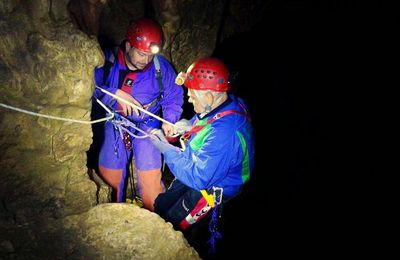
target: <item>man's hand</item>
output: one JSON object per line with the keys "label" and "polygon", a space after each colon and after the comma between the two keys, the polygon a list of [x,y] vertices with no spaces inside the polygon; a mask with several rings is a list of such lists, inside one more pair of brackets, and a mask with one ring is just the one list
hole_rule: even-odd
{"label": "man's hand", "polygon": [[151,141],[160,152],[163,153],[167,151],[168,150],[174,149],[178,149],[178,148],[170,144],[169,144],[164,135],[162,130],[158,129],[154,129],[151,131],[149,136]]}
{"label": "man's hand", "polygon": [[[134,98],[129,94],[119,89],[118,89],[115,94],[117,96],[121,98],[142,108],[142,105]],[[123,112],[123,114],[124,116],[128,116],[132,115],[132,110],[134,111],[137,116],[139,116],[139,111],[138,109],[123,102],[119,100],[117,100],[120,105],[121,105]]]}
{"label": "man's hand", "polygon": [[185,119],[182,119],[175,123],[174,129],[175,133],[182,134],[188,132],[192,127],[192,125],[189,120]]}
{"label": "man's hand", "polygon": [[166,136],[171,136],[175,134],[176,133],[174,128],[175,127],[171,125],[166,123],[163,123],[162,126],[163,131]]}
{"label": "man's hand", "polygon": [[181,135],[182,134],[188,131],[192,128],[191,122],[185,119],[182,119],[177,122],[173,126],[169,124],[163,123],[162,128],[166,136],[173,136],[177,134]]}

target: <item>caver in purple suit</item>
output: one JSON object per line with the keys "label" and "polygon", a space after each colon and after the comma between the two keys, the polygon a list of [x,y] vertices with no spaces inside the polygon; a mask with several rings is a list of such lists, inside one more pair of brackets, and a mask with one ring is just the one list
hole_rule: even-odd
{"label": "caver in purple suit", "polygon": [[[162,88],[157,80],[156,75],[155,57],[144,70],[138,71],[132,71],[127,68],[125,61],[124,53],[120,47],[115,58],[111,51],[105,51],[106,61],[106,65],[95,70],[95,79],[96,85],[114,94],[119,89],[131,94],[145,109],[154,114],[159,115],[162,113],[162,118],[172,123],[178,121],[182,113],[183,95],[183,90],[181,86],[175,84],[176,73],[167,60],[160,55],[156,55],[158,60],[162,78]],[[104,140],[100,152],[99,161],[99,165],[111,169],[123,169],[123,175],[120,184],[122,190],[125,185],[126,168],[133,151],[137,170],[142,171],[157,169],[161,168],[161,155],[148,138],[132,138],[132,150],[127,150],[118,130],[111,122],[106,122],[104,129]],[[134,113],[127,118],[143,131],[149,128],[160,128],[161,124],[160,121],[140,111],[139,117]],[[99,99],[107,106],[113,110],[118,110],[118,102],[112,97],[96,89],[94,96]],[[135,129],[129,128],[131,132],[135,133]],[[125,41],[120,45],[125,47]],[[141,136],[140,132],[135,134]]]}

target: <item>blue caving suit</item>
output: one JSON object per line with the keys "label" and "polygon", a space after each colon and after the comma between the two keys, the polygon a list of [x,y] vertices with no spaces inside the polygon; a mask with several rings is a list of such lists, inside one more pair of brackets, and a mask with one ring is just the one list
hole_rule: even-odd
{"label": "blue caving suit", "polygon": [[[203,117],[196,115],[190,121],[195,125],[206,125],[201,130],[191,136],[184,152],[176,149],[168,149],[164,154],[165,161],[176,178],[168,190],[157,197],[155,204],[155,212],[179,228],[184,229],[204,218],[211,209],[199,191],[206,189],[209,193],[213,193],[212,187],[223,188],[223,202],[239,194],[244,183],[248,181],[254,165],[254,139],[252,126],[244,101],[230,94],[228,99],[218,107]],[[218,114],[230,110],[239,111],[244,114],[234,113],[228,114],[210,123],[206,121]]]}

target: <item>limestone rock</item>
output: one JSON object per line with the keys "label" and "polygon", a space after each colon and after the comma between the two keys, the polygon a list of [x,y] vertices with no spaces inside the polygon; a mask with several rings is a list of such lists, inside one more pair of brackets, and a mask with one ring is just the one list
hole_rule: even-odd
{"label": "limestone rock", "polygon": [[95,207],[83,214],[67,217],[64,222],[65,228],[75,234],[74,240],[70,242],[75,246],[70,249],[81,257],[88,252],[78,250],[84,245],[84,249],[91,248],[91,255],[85,255],[85,259],[175,259],[199,259],[197,252],[188,244],[182,233],[173,229],[171,224],[167,223],[156,214],[131,204],[124,204],[111,203],[107,204],[102,204]]}

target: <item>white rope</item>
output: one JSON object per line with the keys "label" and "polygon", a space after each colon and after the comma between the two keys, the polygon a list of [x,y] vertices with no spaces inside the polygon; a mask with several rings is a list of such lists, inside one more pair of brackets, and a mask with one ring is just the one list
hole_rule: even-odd
{"label": "white rope", "polygon": [[[144,131],[139,128],[133,123],[131,121],[120,115],[118,116],[123,120],[114,119],[109,122],[113,123],[116,127],[120,128],[135,138],[139,138],[139,139],[148,137],[148,133]],[[139,132],[143,134],[143,136],[140,136],[136,135],[129,131],[126,127],[130,127],[131,127]],[[127,126],[125,127],[123,126]]]}
{"label": "white rope", "polygon": [[152,113],[122,98],[104,89],[97,86],[95,87],[99,89],[102,91],[102,92],[110,96],[123,102],[124,103],[129,105],[143,112],[144,113],[149,115],[163,122],[172,126],[176,126],[174,124]]}
{"label": "white rope", "polygon": [[51,119],[64,121],[76,123],[87,124],[93,124],[112,119],[114,117],[114,113],[113,113],[100,101],[96,99],[96,100],[104,109],[108,111],[110,115],[104,118],[99,119],[91,121],[87,121],[74,119],[60,117],[54,116],[38,113],[33,112],[23,109],[18,108],[1,103],[0,102],[0,106],[9,109],[27,114],[35,116],[47,118]]}
{"label": "white rope", "polygon": [[111,112],[109,108],[103,104],[100,100],[96,98],[97,103],[99,103],[103,108],[104,109],[110,114],[114,114],[115,113]]}
{"label": "white rope", "polygon": [[136,130],[137,130],[143,134],[142,136],[136,135],[131,132],[126,128],[122,126],[120,126],[122,130],[126,131],[128,134],[135,138],[142,139],[146,138],[150,135],[148,134],[135,126],[130,126],[132,127]]}

